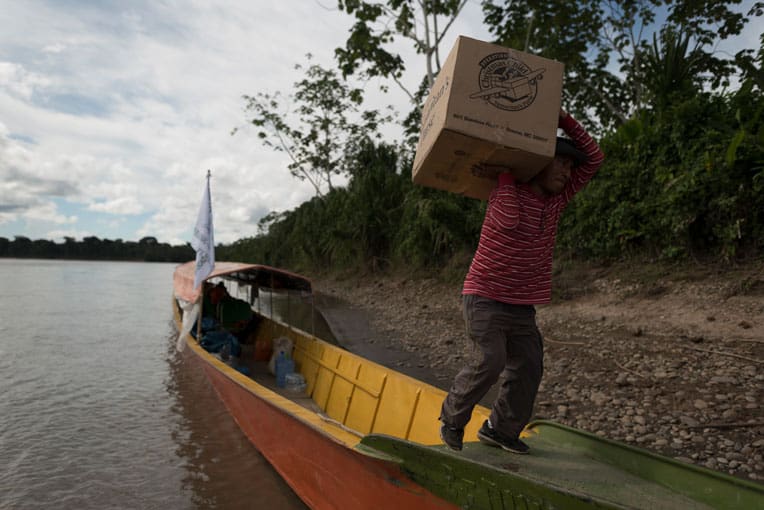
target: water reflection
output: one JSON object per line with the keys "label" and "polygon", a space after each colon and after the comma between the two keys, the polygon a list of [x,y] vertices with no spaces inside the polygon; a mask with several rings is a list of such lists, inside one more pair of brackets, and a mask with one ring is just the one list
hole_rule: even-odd
{"label": "water reflection", "polygon": [[178,417],[177,428],[172,434],[181,467],[186,474],[182,481],[182,491],[188,491],[194,508],[262,508],[267,507],[272,510],[302,509],[307,508],[246,438],[227,411],[189,350],[178,352],[175,347],[175,325],[167,342],[167,359],[169,376],[166,381],[166,390],[173,400],[172,410]]}

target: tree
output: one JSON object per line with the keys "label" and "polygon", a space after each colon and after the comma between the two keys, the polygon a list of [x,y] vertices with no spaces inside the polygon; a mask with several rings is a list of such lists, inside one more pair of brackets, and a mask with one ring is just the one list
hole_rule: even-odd
{"label": "tree", "polygon": [[[352,88],[332,71],[314,63],[305,70],[305,77],[294,84],[294,92],[288,99],[296,105],[294,112],[282,111],[283,98],[280,93],[259,93],[254,96],[244,96],[247,111],[253,116],[248,121],[259,129],[257,134],[264,145],[287,155],[291,161],[288,166],[292,175],[302,180],[307,180],[314,188],[317,195],[321,196],[323,188],[333,189],[332,176],[345,175],[349,172],[346,154],[356,144],[365,139],[378,138],[380,124],[391,121],[391,115],[383,116],[376,110],[361,111],[363,92],[360,88]],[[303,69],[298,64],[295,69]]]}
{"label": "tree", "polygon": [[652,106],[656,111],[665,111],[675,98],[689,98],[702,88],[702,77],[705,67],[705,54],[700,50],[699,43],[695,44],[694,48],[690,49],[690,35],[686,33],[682,34],[677,32],[674,27],[665,27],[661,30],[660,41],[657,34],[653,34],[653,43],[647,50],[642,60],[642,70],[637,74],[641,77],[640,81],[644,86],[644,101]]}
{"label": "tree", "polygon": [[[727,86],[731,76],[743,65],[752,61],[751,50],[747,49],[730,59],[715,54],[715,45],[720,41],[740,33],[747,21],[743,14],[735,12],[728,6],[740,4],[740,0],[623,0],[566,2],[561,0],[528,0],[522,4],[515,2],[501,3],[488,0],[483,5],[486,22],[500,44],[527,50],[565,63],[566,105],[580,118],[588,118],[590,125],[596,118],[605,129],[621,124],[635,113],[647,108],[652,97],[665,95],[663,91],[649,89],[658,86],[665,86],[667,82],[645,81],[646,63],[661,41],[663,48],[678,47],[671,34],[681,34],[687,50],[680,58],[691,58],[696,62],[687,68],[697,74],[690,80],[714,88]],[[656,11],[665,7],[667,14],[665,20],[657,20]],[[761,16],[761,6],[757,3],[748,16]],[[652,39],[658,21],[663,28],[660,38]],[[665,52],[661,56],[666,57],[671,55]]]}
{"label": "tree", "polygon": [[439,44],[468,0],[388,0],[384,2],[367,2],[359,0],[338,0],[339,7],[355,17],[356,22],[351,29],[345,47],[336,49],[335,53],[344,77],[360,72],[369,78],[378,76],[394,80],[417,107],[421,98],[400,81],[406,65],[400,55],[386,50],[385,46],[394,42],[397,37],[403,37],[413,42],[416,53],[425,55],[426,63],[426,78],[427,90],[431,87],[440,68]]}

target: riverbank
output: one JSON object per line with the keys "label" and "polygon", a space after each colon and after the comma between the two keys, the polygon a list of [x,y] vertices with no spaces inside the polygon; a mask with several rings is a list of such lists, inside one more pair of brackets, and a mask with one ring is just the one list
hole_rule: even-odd
{"label": "riverbank", "polygon": [[[692,265],[674,266],[661,265],[594,267],[570,267],[555,271],[555,296],[551,304],[538,307],[538,322],[545,339],[545,373],[536,404],[535,417],[550,419],[656,452],[745,478],[764,481],[764,322],[764,262],[760,261],[720,272],[715,266]],[[326,295],[323,308],[331,326],[339,329],[338,340],[351,350],[447,390],[468,351],[461,311],[460,286],[425,277],[365,275],[317,277],[314,289]],[[490,405],[491,393],[483,402]]]}

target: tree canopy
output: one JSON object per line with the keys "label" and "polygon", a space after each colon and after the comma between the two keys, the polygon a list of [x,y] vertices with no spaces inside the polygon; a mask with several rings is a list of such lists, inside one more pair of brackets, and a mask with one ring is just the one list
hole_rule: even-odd
{"label": "tree canopy", "polygon": [[406,65],[400,54],[391,52],[390,46],[398,39],[406,39],[412,44],[417,54],[425,55],[426,71],[423,81],[427,90],[431,87],[440,68],[440,46],[447,32],[468,0],[388,0],[384,2],[368,2],[357,0],[338,0],[338,7],[354,17],[355,21],[344,47],[337,48],[335,52],[339,67],[344,77],[359,73],[368,77],[380,76],[394,80],[416,105],[421,97],[420,91],[402,83],[401,78]]}
{"label": "tree canopy", "polygon": [[[333,189],[332,177],[338,175],[348,175],[350,171],[347,156],[362,140],[379,138],[380,125],[391,120],[391,115],[383,115],[375,110],[362,110],[363,89],[352,87],[338,76],[336,72],[313,63],[305,69],[305,77],[294,84],[294,92],[286,99],[279,93],[259,92],[253,96],[244,96],[247,111],[250,115],[249,122],[257,128],[257,136],[264,145],[276,151],[285,153],[289,158],[288,170],[296,178],[308,181],[314,188],[317,195]],[[287,105],[294,105],[291,111]]]}
{"label": "tree canopy", "polygon": [[644,109],[656,107],[652,98],[666,96],[680,77],[683,83],[691,81],[696,88],[706,86],[712,89],[728,87],[732,77],[753,63],[753,49],[745,48],[732,57],[715,51],[719,42],[739,34],[750,19],[761,15],[761,3],[757,2],[747,15],[732,8],[742,1],[694,0],[584,0],[577,2],[558,0],[529,0],[525,2],[495,2],[490,0],[483,3],[487,25],[499,44],[521,49],[566,63],[564,100],[574,114],[590,123],[598,122],[603,128],[613,128]]}

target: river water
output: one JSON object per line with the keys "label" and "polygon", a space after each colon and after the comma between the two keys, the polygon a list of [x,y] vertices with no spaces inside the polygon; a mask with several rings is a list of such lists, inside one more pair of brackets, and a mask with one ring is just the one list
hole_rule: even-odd
{"label": "river water", "polygon": [[0,259],[0,509],[70,508],[75,509],[163,509],[239,508],[304,509],[304,505],[239,430],[203,375],[183,354],[176,351],[171,305],[173,264]]}

